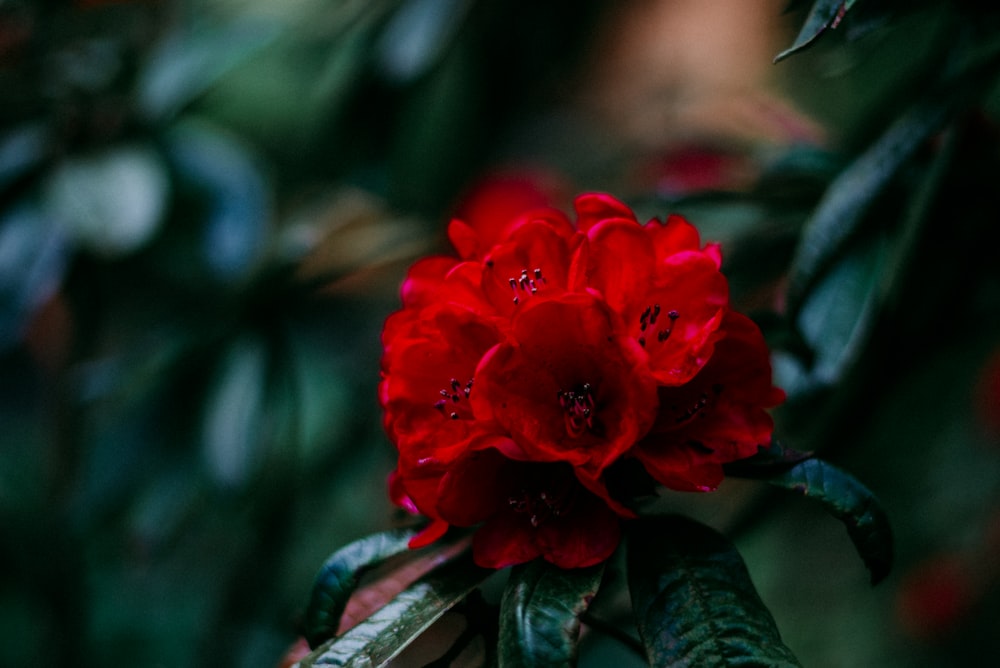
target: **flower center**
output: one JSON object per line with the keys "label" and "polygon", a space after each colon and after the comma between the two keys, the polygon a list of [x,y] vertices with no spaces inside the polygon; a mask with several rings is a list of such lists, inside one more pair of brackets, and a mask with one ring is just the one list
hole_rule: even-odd
{"label": "flower center", "polygon": [[544,284],[547,280],[543,277],[541,268],[536,268],[529,274],[528,269],[522,269],[520,276],[508,278],[508,282],[514,294],[513,301],[515,305],[520,304],[521,296],[533,295],[537,293],[540,285]]}
{"label": "flower center", "polygon": [[655,340],[660,343],[664,342],[670,337],[674,324],[681,315],[675,310],[666,311],[666,320],[660,320],[661,310],[659,303],[646,307],[640,316],[640,332],[637,340],[641,346],[646,347],[647,336],[652,337],[655,332]]}
{"label": "flower center", "polygon": [[567,433],[572,437],[578,437],[594,426],[593,424],[595,404],[591,384],[584,383],[569,391],[559,391],[557,395],[560,405],[563,410]]}
{"label": "flower center", "polygon": [[689,420],[700,414],[702,418],[706,416],[702,413],[710,404],[714,404],[717,399],[721,394],[724,388],[722,384],[715,383],[711,387],[711,396],[706,392],[702,392],[696,402],[686,407],[682,408],[675,404],[670,407],[675,414],[675,423],[680,424]]}
{"label": "flower center", "polygon": [[508,498],[509,507],[516,513],[528,515],[531,526],[536,529],[549,519],[561,517],[569,512],[575,500],[575,487],[571,483],[552,489],[530,490],[523,488]]}
{"label": "flower center", "polygon": [[[470,378],[464,386],[455,378],[452,378],[448,387],[440,390],[439,393],[441,397],[433,406],[443,414],[451,419],[456,420],[460,418],[460,409],[467,405],[474,381]],[[466,413],[468,408],[461,411]]]}

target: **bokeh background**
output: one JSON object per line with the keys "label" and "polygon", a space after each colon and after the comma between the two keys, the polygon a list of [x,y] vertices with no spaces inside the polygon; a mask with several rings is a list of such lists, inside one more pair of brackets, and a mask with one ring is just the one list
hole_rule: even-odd
{"label": "bokeh background", "polygon": [[[399,521],[384,492],[395,454],[382,432],[376,399],[382,321],[395,308],[405,267],[421,254],[446,251],[442,230],[453,215],[486,218],[541,201],[565,207],[583,189],[614,193],[646,218],[680,211],[722,247],[735,305],[758,320],[774,348],[775,375],[790,401],[775,413],[783,443],[819,453],[862,479],[882,499],[896,531],[897,563],[889,579],[873,589],[841,525],[808,501],[732,480],[712,495],[665,494],[658,505],[698,517],[734,538],[787,643],[806,666],[973,666],[1000,652],[1000,115],[998,13],[986,2],[866,0],[802,53],[771,63],[795,38],[813,3],[776,0],[551,0],[4,0],[0,13],[0,665],[275,666],[296,640],[313,576],[331,550]],[[584,665],[642,665],[613,641],[592,633],[584,639]],[[606,614],[624,626],[628,617],[611,603]]]}

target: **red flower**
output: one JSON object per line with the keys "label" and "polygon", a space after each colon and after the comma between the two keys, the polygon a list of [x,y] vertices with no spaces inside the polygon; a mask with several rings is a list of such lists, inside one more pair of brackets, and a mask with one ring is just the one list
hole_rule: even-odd
{"label": "red flower", "polygon": [[634,457],[658,483],[677,489],[707,491],[721,483],[723,463],[752,455],[771,438],[772,422],[765,410],[783,401],[783,392],[772,387],[767,347],[753,322],[728,308],[728,290],[717,245],[702,246],[697,230],[677,216],[640,225],[630,209],[610,196],[591,194],[576,198],[576,226],[563,213],[543,207],[511,218],[483,217],[473,226],[454,220],[448,231],[461,258],[433,257],[414,264],[403,286],[403,309],[386,320],[380,394],[386,430],[399,452],[398,465],[389,482],[392,501],[433,520],[415,544],[431,543],[450,526],[477,526],[473,552],[480,565],[499,567],[541,557],[567,569],[606,560],[618,543],[620,518],[633,516],[626,498],[613,497],[606,487],[605,472],[621,460]]}
{"label": "red flower", "polygon": [[513,318],[509,339],[490,350],[477,368],[477,388],[472,402],[478,415],[492,419],[513,439],[507,455],[518,460],[541,462],[563,461],[594,478],[633,446],[654,422],[657,407],[656,384],[648,367],[648,357],[634,339],[628,336],[616,313],[595,293],[567,293],[555,299],[530,303]]}
{"label": "red flower", "polygon": [[613,553],[620,539],[619,519],[603,500],[585,489],[574,476],[572,468],[564,463],[555,464],[516,462],[502,456],[496,449],[471,452],[459,461],[442,479],[439,491],[438,511],[455,526],[473,526],[483,523],[472,540],[476,562],[485,567],[500,568],[541,557],[562,568],[581,568],[604,561]]}
{"label": "red flower", "polygon": [[784,391],[772,387],[768,349],[757,327],[749,318],[728,310],[723,323],[720,339],[709,362],[689,383],[681,386],[660,386],[659,391],[660,408],[656,423],[632,453],[658,482],[669,488],[684,491],[710,491],[716,489],[723,480],[722,464],[755,455],[759,446],[769,443],[773,427],[772,419],[765,409],[776,406],[784,401]]}

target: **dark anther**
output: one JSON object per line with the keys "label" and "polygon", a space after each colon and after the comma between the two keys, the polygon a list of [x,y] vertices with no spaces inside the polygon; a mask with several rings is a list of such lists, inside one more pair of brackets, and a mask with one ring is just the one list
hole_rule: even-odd
{"label": "dark anther", "polygon": [[459,419],[457,412],[452,412],[451,414],[450,412],[450,417],[452,420],[456,420]]}

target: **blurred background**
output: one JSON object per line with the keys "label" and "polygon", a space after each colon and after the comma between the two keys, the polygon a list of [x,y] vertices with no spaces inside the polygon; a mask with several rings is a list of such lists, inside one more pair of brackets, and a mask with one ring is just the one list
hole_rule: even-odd
{"label": "blurred background", "polygon": [[[775,376],[790,398],[776,413],[779,439],[792,448],[815,451],[853,473],[881,497],[896,531],[897,562],[887,581],[873,589],[841,525],[809,502],[731,480],[713,495],[665,494],[658,504],[697,516],[734,538],[787,643],[806,666],[931,666],[976,664],[1000,651],[1000,142],[1000,24],[989,3],[860,1],[807,50],[773,64],[812,17],[813,3],[778,0],[551,0],[1,0],[0,5],[0,640],[0,665],[274,666],[297,639],[313,576],[334,548],[398,521],[384,490],[395,455],[381,428],[376,398],[382,321],[398,304],[398,287],[408,264],[424,253],[446,252],[442,230],[453,215],[485,220],[544,202],[567,208],[580,190],[609,191],[633,206],[641,219],[681,212],[722,247],[735,305],[758,320],[774,349]],[[641,665],[614,642],[593,634],[585,639],[583,665]],[[604,611],[614,623],[629,623],[611,600]]]}

